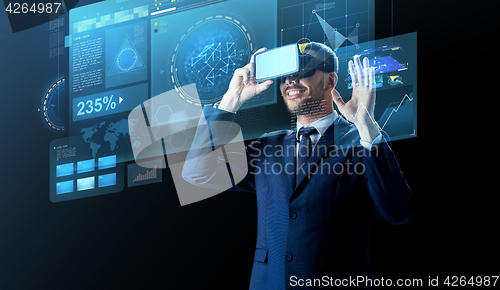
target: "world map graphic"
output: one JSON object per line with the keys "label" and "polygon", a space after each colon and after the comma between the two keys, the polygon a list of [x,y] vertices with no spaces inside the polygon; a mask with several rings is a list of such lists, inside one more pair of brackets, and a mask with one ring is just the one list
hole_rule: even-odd
{"label": "world map graphic", "polygon": [[92,152],[92,156],[95,158],[99,151],[106,148],[102,146],[108,145],[105,150],[109,149],[112,152],[119,147],[119,144],[127,140],[127,135],[129,135],[128,120],[124,119],[116,122],[105,121],[82,129],[80,132],[85,143],[89,144],[89,147]]}

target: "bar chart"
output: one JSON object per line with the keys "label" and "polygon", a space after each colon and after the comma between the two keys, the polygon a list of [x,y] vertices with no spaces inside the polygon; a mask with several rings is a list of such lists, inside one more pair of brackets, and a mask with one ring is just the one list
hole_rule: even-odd
{"label": "bar chart", "polygon": [[139,172],[136,174],[134,180],[133,178],[133,182],[138,182],[157,178],[157,166],[155,165],[153,169],[147,170],[143,174]]}
{"label": "bar chart", "polygon": [[144,161],[146,163],[140,164],[148,167],[142,167],[135,163],[128,164],[128,179],[127,183],[128,187],[140,186],[148,184],[157,183],[162,181],[162,173],[161,169],[163,168],[161,159],[156,160]]}

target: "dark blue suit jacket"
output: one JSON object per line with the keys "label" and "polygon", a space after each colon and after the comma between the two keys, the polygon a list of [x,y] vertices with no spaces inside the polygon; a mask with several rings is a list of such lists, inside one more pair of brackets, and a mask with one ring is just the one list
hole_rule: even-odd
{"label": "dark blue suit jacket", "polygon": [[[256,192],[257,199],[258,232],[250,285],[250,289],[295,289],[291,280],[306,279],[321,279],[324,275],[338,280],[358,276],[370,277],[369,250],[369,234],[372,220],[376,214],[391,224],[400,224],[410,220],[414,207],[413,195],[406,182],[389,144],[387,134],[382,131],[383,141],[368,150],[359,145],[360,138],[356,127],[339,117],[327,130],[315,146],[307,168],[311,170],[295,189],[295,132],[286,130],[265,134],[247,147],[248,175],[232,189]],[[224,111],[205,107],[204,112],[208,124],[214,121],[233,121],[235,115]],[[188,182],[197,183],[189,177],[190,168],[184,168],[183,176]],[[190,159],[202,156],[201,152],[190,152]],[[232,152],[226,152],[227,158],[231,158]],[[237,175],[238,168],[230,168]],[[216,136],[212,143],[217,143]]]}

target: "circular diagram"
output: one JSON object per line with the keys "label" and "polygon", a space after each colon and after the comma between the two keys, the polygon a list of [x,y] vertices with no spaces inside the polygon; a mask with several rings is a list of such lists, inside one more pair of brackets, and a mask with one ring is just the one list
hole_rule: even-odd
{"label": "circular diagram", "polygon": [[124,48],[119,54],[117,58],[116,63],[117,66],[121,71],[126,72],[130,70],[130,69],[134,67],[137,61],[138,57],[135,51],[131,48]]}
{"label": "circular diagram", "polygon": [[53,129],[57,131],[65,131],[65,124],[68,117],[68,94],[65,87],[65,79],[61,78],[49,87],[44,97],[42,108],[43,117],[48,126]]}
{"label": "circular diagram", "polygon": [[[200,105],[210,105],[220,100],[227,89],[234,72],[238,68],[243,67],[248,63],[253,46],[249,32],[241,22],[231,17],[221,15],[208,17],[198,22],[187,30],[180,40],[180,44],[176,46],[174,55],[170,61],[170,68],[173,73],[172,82],[182,98],[191,104]],[[196,84],[198,96],[193,96],[181,88],[192,83]]]}

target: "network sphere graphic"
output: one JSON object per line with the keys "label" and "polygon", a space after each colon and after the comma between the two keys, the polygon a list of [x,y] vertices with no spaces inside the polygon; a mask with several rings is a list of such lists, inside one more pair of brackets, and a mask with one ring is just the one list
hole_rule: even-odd
{"label": "network sphere graphic", "polygon": [[181,43],[176,48],[175,55],[172,60],[173,81],[176,88],[180,90],[184,86],[195,83],[197,88],[198,96],[192,96],[188,93],[180,91],[181,95],[188,103],[201,104],[212,104],[220,100],[227,89],[235,70],[246,65],[249,61],[252,44],[248,33],[241,26],[241,22],[230,17],[215,17],[206,17],[203,21],[199,21],[184,34],[181,39]]}
{"label": "network sphere graphic", "polygon": [[237,69],[242,57],[238,55],[238,45],[232,35],[228,31],[220,30],[200,37],[194,49],[187,56],[184,63],[185,74],[188,82],[195,83],[201,88],[197,89],[201,92],[210,92],[214,86],[216,87],[229,82],[236,68]]}

